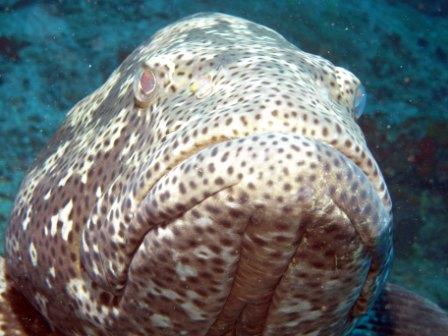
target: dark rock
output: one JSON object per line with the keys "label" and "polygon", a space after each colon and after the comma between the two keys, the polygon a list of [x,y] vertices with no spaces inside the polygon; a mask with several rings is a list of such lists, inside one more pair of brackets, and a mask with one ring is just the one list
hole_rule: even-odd
{"label": "dark rock", "polygon": [[8,37],[0,36],[0,55],[14,61],[18,61],[20,60],[20,56],[19,54],[21,50],[29,44],[25,42],[20,42]]}
{"label": "dark rock", "polygon": [[429,44],[429,42],[425,39],[420,37],[419,39],[418,37],[417,43],[420,47],[424,47],[424,48],[428,46]]}
{"label": "dark rock", "polygon": [[437,47],[435,50],[435,55],[438,60],[445,63],[447,62],[448,56],[444,49],[440,47]]}

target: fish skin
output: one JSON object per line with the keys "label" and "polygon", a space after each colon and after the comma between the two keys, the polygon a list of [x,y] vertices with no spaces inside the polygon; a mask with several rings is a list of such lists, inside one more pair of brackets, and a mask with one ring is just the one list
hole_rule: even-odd
{"label": "fish skin", "polygon": [[[211,13],[191,16],[162,29],[130,55],[101,87],[75,105],[68,113],[67,118],[24,179],[15,204],[7,234],[5,264],[2,268],[3,307],[0,312],[6,335],[55,334],[80,335],[340,335],[351,332],[357,320],[371,308],[383,288],[392,257],[392,229],[391,202],[384,180],[355,119],[356,97],[362,83],[350,72],[320,57],[303,52],[269,28],[228,15]],[[30,302],[28,315],[36,330],[30,331],[23,326],[23,315],[10,298],[12,292]]]}

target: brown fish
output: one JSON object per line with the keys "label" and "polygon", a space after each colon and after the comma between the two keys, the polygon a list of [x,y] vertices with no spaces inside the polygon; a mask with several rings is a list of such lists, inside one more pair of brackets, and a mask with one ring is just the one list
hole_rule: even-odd
{"label": "brown fish", "polygon": [[363,107],[365,93],[359,80],[350,72],[322,58],[301,51],[269,28],[224,14],[201,14],[177,22],[156,33],[151,40],[138,47],[112,74],[105,84],[80,102],[68,114],[67,119],[24,180],[13,211],[7,235],[5,259],[2,263],[0,322],[3,335],[227,335],[359,335],[366,331],[376,335],[448,335],[448,317],[440,308],[396,286],[385,284],[392,257],[391,201],[381,173],[355,120]]}

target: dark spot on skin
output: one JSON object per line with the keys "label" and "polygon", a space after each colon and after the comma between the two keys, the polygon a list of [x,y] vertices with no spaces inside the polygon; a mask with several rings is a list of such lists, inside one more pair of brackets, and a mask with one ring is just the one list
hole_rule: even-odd
{"label": "dark spot on skin", "polygon": [[336,130],[338,134],[342,134],[342,130],[339,124],[337,122],[336,125]]}

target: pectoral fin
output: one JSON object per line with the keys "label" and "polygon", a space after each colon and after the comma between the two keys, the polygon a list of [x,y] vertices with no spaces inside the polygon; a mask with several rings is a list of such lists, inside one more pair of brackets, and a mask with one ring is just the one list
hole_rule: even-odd
{"label": "pectoral fin", "polygon": [[37,311],[26,299],[26,298],[10,285],[10,281],[7,276],[5,270],[5,263],[3,257],[0,257],[0,336],[57,336],[61,334],[51,331],[49,326],[41,315]]}
{"label": "pectoral fin", "polygon": [[387,284],[385,289],[366,317],[359,321],[351,336],[448,336],[448,314],[435,304],[426,299],[399,286],[391,284]]}

